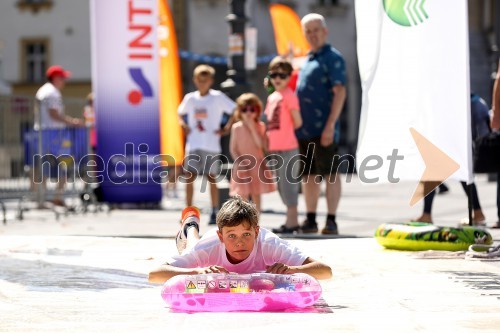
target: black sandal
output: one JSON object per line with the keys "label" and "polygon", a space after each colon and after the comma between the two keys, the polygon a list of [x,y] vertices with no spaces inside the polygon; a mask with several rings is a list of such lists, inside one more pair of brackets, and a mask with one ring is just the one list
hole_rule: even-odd
{"label": "black sandal", "polygon": [[278,228],[273,228],[272,231],[273,233],[288,234],[293,234],[294,232],[298,232],[300,227],[299,226],[293,227],[287,227],[286,225],[282,225]]}

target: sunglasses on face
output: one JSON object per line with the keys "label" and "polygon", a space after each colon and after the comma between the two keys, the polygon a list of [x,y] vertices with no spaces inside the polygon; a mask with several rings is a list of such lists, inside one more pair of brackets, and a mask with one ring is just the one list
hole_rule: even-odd
{"label": "sunglasses on face", "polygon": [[253,106],[246,106],[241,109],[241,112],[244,113],[248,112],[253,113],[257,112],[257,108]]}
{"label": "sunglasses on face", "polygon": [[278,77],[281,79],[286,79],[289,75],[290,74],[282,73],[269,73],[269,77],[272,79],[274,79]]}

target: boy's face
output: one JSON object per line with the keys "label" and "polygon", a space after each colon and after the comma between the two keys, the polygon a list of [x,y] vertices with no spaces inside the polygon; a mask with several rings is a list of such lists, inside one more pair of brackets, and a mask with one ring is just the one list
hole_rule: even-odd
{"label": "boy's face", "polygon": [[290,80],[290,74],[284,71],[280,68],[269,72],[269,74],[271,82],[275,89],[275,90],[280,91],[286,88]]}
{"label": "boy's face", "polygon": [[254,247],[259,231],[259,227],[252,228],[248,222],[244,222],[236,226],[230,227],[223,227],[221,231],[216,231],[220,240],[225,246],[229,262],[233,264],[239,263],[248,258]]}
{"label": "boy's face", "polygon": [[205,75],[201,74],[203,75],[198,75],[193,78],[193,81],[197,89],[202,95],[206,93],[211,87],[213,83],[213,77],[209,75]]}

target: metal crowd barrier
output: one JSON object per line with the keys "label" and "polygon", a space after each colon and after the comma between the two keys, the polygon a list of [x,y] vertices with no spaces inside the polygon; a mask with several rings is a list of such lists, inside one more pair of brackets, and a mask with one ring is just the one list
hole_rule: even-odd
{"label": "metal crowd barrier", "polygon": [[[15,219],[23,219],[24,212],[32,208],[49,208],[55,213],[57,218],[62,214],[66,214],[72,211],[87,211],[87,206],[82,207],[81,197],[92,194],[92,190],[84,179],[80,178],[78,167],[82,158],[91,152],[89,143],[88,128],[71,128],[34,130],[34,111],[36,104],[34,97],[16,96],[0,96],[0,206],[2,210],[3,224],[7,222],[7,210],[14,207],[16,211]],[[75,117],[82,118],[83,107],[85,103],[85,99],[64,99],[65,113]],[[58,207],[50,204],[58,192],[58,185],[62,180],[66,180],[61,199],[66,201],[75,199],[78,204]]]}

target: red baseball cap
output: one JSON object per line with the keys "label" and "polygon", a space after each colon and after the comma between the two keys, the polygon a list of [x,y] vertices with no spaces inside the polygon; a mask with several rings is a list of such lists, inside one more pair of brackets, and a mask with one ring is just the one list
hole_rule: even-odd
{"label": "red baseball cap", "polygon": [[53,65],[55,66],[51,66],[47,69],[46,74],[47,78],[60,77],[67,78],[71,76],[71,72],[64,70],[64,68],[58,65]]}

